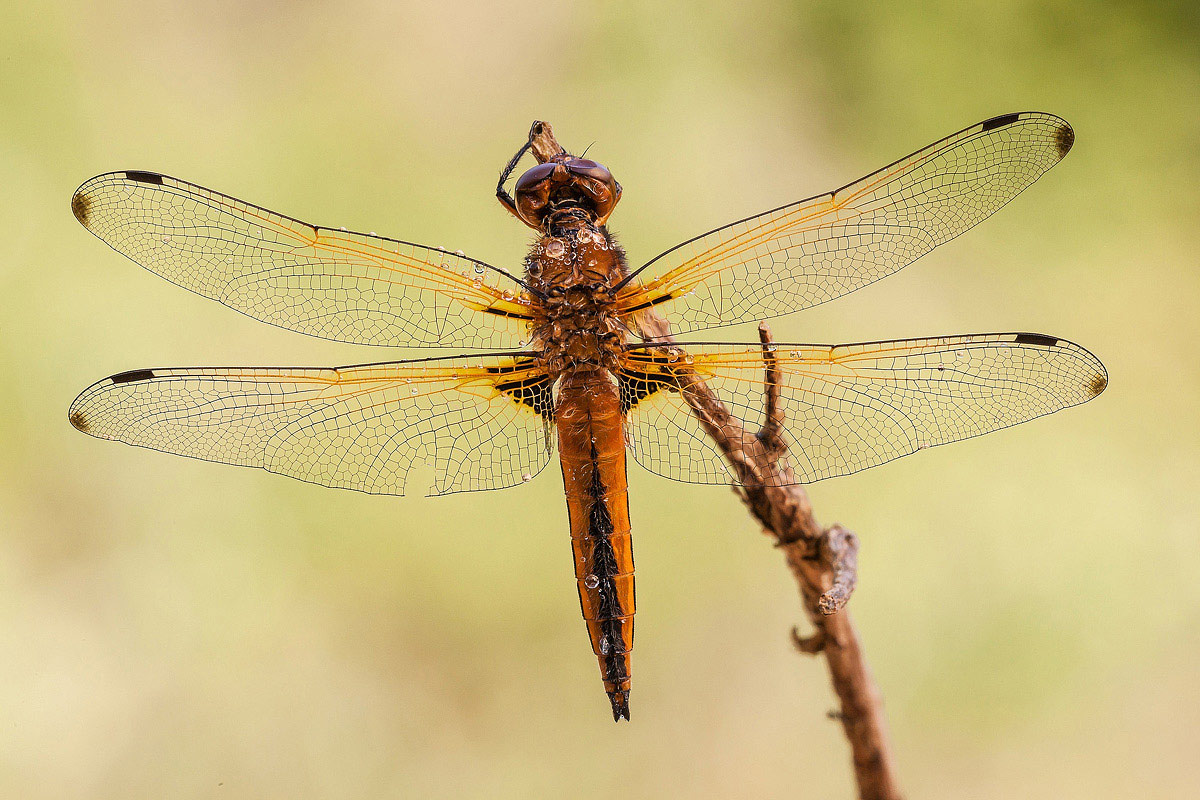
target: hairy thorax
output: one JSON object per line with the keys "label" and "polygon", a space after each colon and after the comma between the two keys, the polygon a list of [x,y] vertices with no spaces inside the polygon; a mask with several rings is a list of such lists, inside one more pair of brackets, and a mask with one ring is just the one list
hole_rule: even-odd
{"label": "hairy thorax", "polygon": [[534,346],[542,351],[546,370],[555,377],[570,368],[617,370],[619,354],[626,339],[626,328],[613,312],[613,290],[626,275],[624,253],[604,227],[581,221],[575,225],[554,229],[535,243],[525,262],[528,284],[543,297],[536,296],[532,305],[533,319],[531,332]]}

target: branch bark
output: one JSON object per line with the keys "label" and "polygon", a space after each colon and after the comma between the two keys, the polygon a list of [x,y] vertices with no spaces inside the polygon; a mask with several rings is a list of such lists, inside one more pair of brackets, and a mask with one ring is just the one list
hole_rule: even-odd
{"label": "branch bark", "polygon": [[[793,628],[792,639],[800,653],[824,655],[841,709],[830,716],[840,720],[849,743],[859,794],[862,800],[900,800],[881,696],[874,682],[849,612],[845,608],[857,582],[858,538],[838,523],[823,529],[816,519],[807,493],[797,482],[787,460],[787,446],[782,434],[786,421],[778,402],[781,377],[770,329],[764,322],[758,326],[765,372],[764,424],[757,432],[749,432],[694,372],[680,372],[680,394],[738,476],[734,490],[767,534],[773,537],[797,583],[813,633],[805,637]],[[534,122],[530,132],[531,151],[543,163],[563,151],[548,123]],[[667,321],[648,308],[638,320],[644,335],[651,341],[664,342],[684,353],[672,337]]]}

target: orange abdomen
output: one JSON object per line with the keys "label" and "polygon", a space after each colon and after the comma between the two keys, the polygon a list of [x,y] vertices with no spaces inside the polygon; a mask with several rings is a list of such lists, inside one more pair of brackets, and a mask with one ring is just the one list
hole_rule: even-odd
{"label": "orange abdomen", "polygon": [[555,412],[560,446],[560,455],[569,514],[574,563],[581,608],[615,718],[629,719],[630,657],[633,644],[633,618],[635,610],[634,567],[629,525],[623,416],[618,391],[606,372],[598,369],[572,370],[563,375]]}

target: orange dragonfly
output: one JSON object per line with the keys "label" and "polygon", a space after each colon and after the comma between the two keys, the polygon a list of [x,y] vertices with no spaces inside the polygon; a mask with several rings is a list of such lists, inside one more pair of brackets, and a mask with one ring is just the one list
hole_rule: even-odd
{"label": "orange dragonfly", "polygon": [[[628,719],[635,597],[626,476],[626,454],[655,474],[690,483],[736,484],[738,479],[681,397],[681,380],[702,380],[739,418],[757,417],[764,384],[761,345],[655,342],[643,325],[648,308],[667,316],[677,334],[787,314],[835,299],[898,270],[992,214],[1062,159],[1075,141],[1066,121],[1043,112],[1001,115],[964,129],[842,188],[752,216],[690,239],[631,271],[606,225],[622,187],[600,163],[561,152],[520,175],[511,196],[504,186],[535,136],[507,163],[496,192],[505,209],[538,233],[521,270],[508,271],[458,253],[380,236],[315,226],[174,178],[141,170],[106,173],[84,183],[72,197],[72,212],[88,230],[144,268],[259,320],[319,337],[356,344],[482,350],[486,352],[328,368],[153,368],[120,373],[88,387],[69,408],[70,423],[90,435],[217,462],[256,467],[323,485],[388,495],[426,489],[432,495],[503,488],[529,481],[558,453],[564,481],[579,600],[615,719]],[[1104,365],[1084,348],[1053,335],[992,333],[838,345],[778,344],[775,352],[792,470],[800,483],[845,475],[930,447],[992,431],[1088,401],[1108,384]],[[407,485],[417,463],[434,468],[432,487]]]}

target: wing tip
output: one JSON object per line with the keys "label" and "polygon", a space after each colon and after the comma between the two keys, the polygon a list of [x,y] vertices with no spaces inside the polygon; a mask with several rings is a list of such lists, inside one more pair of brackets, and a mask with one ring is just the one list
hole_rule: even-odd
{"label": "wing tip", "polygon": [[1071,125],[1064,120],[1060,120],[1060,124],[1055,133],[1054,140],[1060,160],[1066,156],[1072,148],[1075,141],[1075,134]]}
{"label": "wing tip", "polygon": [[163,185],[165,176],[153,172],[137,170],[125,170],[118,172],[100,174],[87,180],[76,189],[71,198],[71,205],[72,213],[81,224],[87,228],[91,217],[94,195],[92,191],[93,185],[108,179],[119,177],[139,183],[155,185]]}
{"label": "wing tip", "polygon": [[137,369],[116,374],[103,379],[92,385],[78,396],[72,403],[68,411],[68,420],[73,427],[84,433],[96,435],[92,419],[84,409],[87,399],[95,392],[112,386],[149,380],[156,377],[154,371],[150,369]]}
{"label": "wing tip", "polygon": [[1075,134],[1071,125],[1062,118],[1052,114],[1037,112],[1019,112],[999,115],[988,119],[980,123],[981,132],[986,132],[1002,128],[1022,120],[1033,118],[1037,118],[1045,122],[1051,122],[1055,124],[1055,129],[1053,135],[1053,143],[1058,154],[1060,160],[1066,156],[1072,148],[1075,141]]}
{"label": "wing tip", "polygon": [[84,433],[90,433],[90,423],[84,412],[78,407],[77,403],[73,404],[68,414],[68,419],[71,425],[76,429]]}
{"label": "wing tip", "polygon": [[80,187],[73,195],[71,199],[71,210],[76,219],[86,228],[88,224],[92,203],[92,199],[90,195],[84,191],[84,187]]}
{"label": "wing tip", "polygon": [[1019,333],[1012,336],[1015,343],[1049,348],[1062,347],[1070,349],[1083,356],[1086,364],[1082,369],[1089,370],[1083,377],[1083,388],[1086,396],[1082,402],[1093,399],[1101,394],[1107,387],[1109,379],[1106,369],[1097,357],[1085,348],[1068,340],[1044,334],[1030,333]]}

